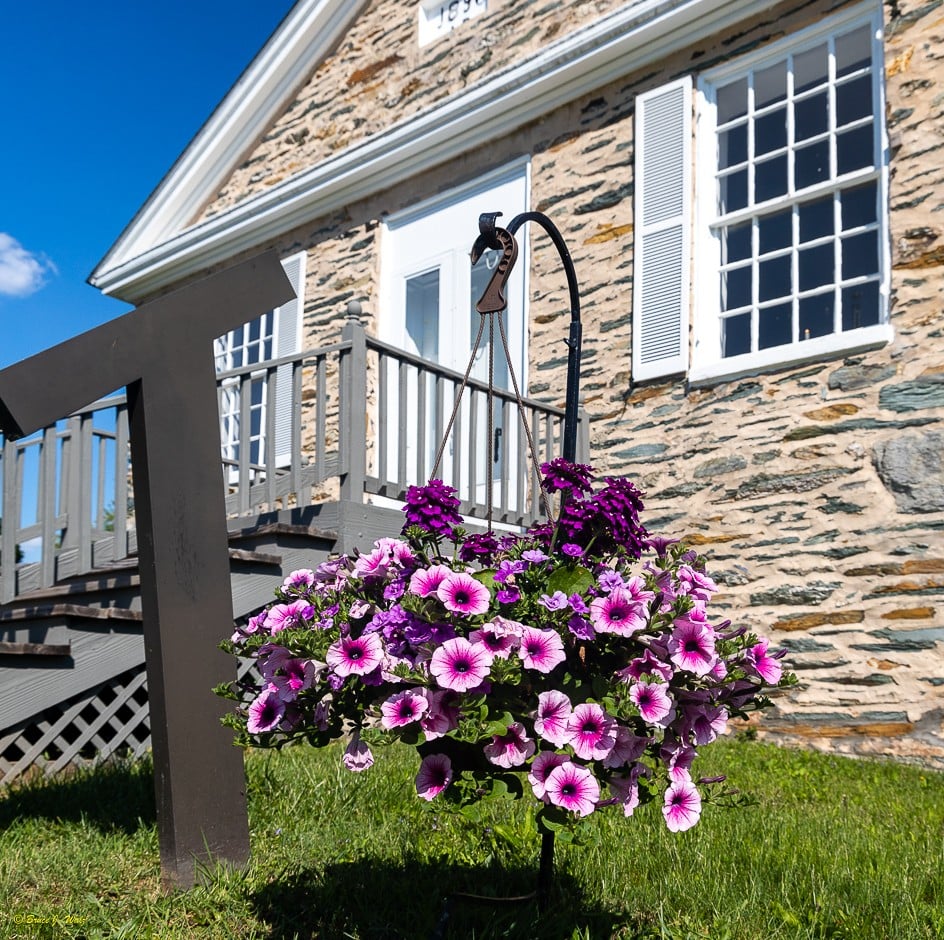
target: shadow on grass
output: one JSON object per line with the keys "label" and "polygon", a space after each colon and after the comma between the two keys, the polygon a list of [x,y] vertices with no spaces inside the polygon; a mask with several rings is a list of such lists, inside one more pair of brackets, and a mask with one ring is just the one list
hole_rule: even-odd
{"label": "shadow on grass", "polygon": [[470,868],[446,863],[433,865],[405,859],[399,865],[380,860],[365,859],[327,866],[324,870],[308,869],[273,881],[248,896],[258,918],[270,926],[270,940],[353,940],[458,940],[500,938],[512,940],[568,940],[572,937],[620,940],[651,935],[644,925],[623,912],[585,908],[582,889],[564,872],[556,876],[548,909],[539,914],[535,898],[522,901],[479,900],[462,895],[512,898],[533,893],[536,887],[536,870],[529,868]]}
{"label": "shadow on grass", "polygon": [[156,821],[156,813],[152,763],[148,760],[107,762],[95,768],[63,773],[54,778],[37,778],[0,791],[0,830],[8,828],[14,821],[28,818],[75,822],[84,821],[95,826],[105,833],[119,831],[132,834],[142,827],[153,826]]}

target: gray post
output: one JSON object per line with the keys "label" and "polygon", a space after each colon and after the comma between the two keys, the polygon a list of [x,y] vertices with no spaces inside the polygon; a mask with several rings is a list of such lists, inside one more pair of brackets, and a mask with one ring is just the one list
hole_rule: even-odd
{"label": "gray post", "polygon": [[272,251],[159,298],[122,317],[0,372],[0,430],[15,440],[125,385],[128,390],[133,472],[162,876],[165,886],[191,887],[201,865],[222,861],[238,865],[247,860],[249,847],[242,755],[218,720],[225,709],[211,688],[232,678],[234,665],[215,647],[233,623],[212,340],[293,297],[293,291]]}
{"label": "gray post", "polygon": [[348,304],[346,319],[342,331],[342,342],[351,342],[351,349],[342,356],[342,373],[340,378],[341,402],[339,437],[339,450],[347,459],[346,471],[341,478],[341,499],[358,503],[362,502],[366,475],[366,418],[367,414],[366,385],[366,339],[364,327],[360,319],[362,306],[355,301]]}

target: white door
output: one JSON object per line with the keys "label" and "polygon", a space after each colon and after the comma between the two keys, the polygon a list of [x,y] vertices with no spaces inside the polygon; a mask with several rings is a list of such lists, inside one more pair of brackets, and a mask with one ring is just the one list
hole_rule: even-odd
{"label": "white door", "polygon": [[[520,163],[470,187],[454,191],[387,220],[383,243],[381,332],[384,339],[404,350],[464,374],[482,317],[474,308],[492,274],[499,253],[488,251],[473,269],[468,256],[479,233],[478,221],[480,213],[501,211],[498,226],[507,225],[516,214],[527,210],[527,167]],[[453,484],[458,481],[461,497],[483,503],[489,461],[492,467],[496,498],[501,495],[504,474],[506,495],[511,503],[517,480],[517,417],[511,412],[503,418],[501,403],[496,399],[491,438],[488,434],[485,397],[481,394],[471,403],[467,392],[462,410],[460,439],[449,441],[436,475]],[[448,385],[442,402],[438,402],[435,378],[427,374],[422,389],[415,370],[406,381],[406,399],[401,405],[403,383],[395,375],[388,376],[388,428],[400,428],[401,434],[389,434],[388,467],[397,469],[401,450],[406,454],[406,484],[422,483],[430,477],[443,428],[453,409],[453,388]],[[520,257],[505,289],[508,305],[504,320],[513,367],[523,395],[526,383],[525,314],[527,255],[523,228],[517,234]],[[496,322],[493,381],[497,388],[512,387]],[[471,375],[484,382],[488,376],[488,322]]]}

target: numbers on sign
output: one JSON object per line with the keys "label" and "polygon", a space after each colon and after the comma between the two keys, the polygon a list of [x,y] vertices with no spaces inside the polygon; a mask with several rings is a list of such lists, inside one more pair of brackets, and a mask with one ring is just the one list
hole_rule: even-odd
{"label": "numbers on sign", "polygon": [[438,26],[440,30],[453,28],[476,14],[487,10],[487,0],[451,0],[451,2],[440,4],[438,8]]}

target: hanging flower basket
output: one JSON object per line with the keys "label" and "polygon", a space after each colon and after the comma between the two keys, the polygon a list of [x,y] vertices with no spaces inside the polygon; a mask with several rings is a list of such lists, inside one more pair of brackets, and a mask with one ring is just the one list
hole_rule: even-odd
{"label": "hanging flower basket", "polygon": [[765,691],[788,681],[768,641],[715,618],[709,605],[716,588],[700,556],[676,541],[650,536],[640,520],[641,495],[622,477],[595,481],[591,468],[558,460],[542,466],[546,489],[561,501],[557,519],[517,534],[469,533],[462,529],[454,490],[437,480],[409,490],[402,537],[379,539],[371,549],[290,574],[271,606],[238,629],[225,647],[237,656],[256,659],[259,680],[221,689],[239,702],[229,721],[242,745],[277,748],[301,740],[319,746],[345,738],[344,764],[353,772],[383,772],[380,745],[398,740],[417,747],[420,758],[415,784],[418,797],[471,809],[481,800],[512,795],[533,799],[542,831],[569,834],[582,819],[604,809],[631,816],[641,804],[657,800],[669,830],[682,832],[699,822],[704,792],[723,778],[700,782],[691,770],[698,751],[724,733],[730,721],[766,704]]}

